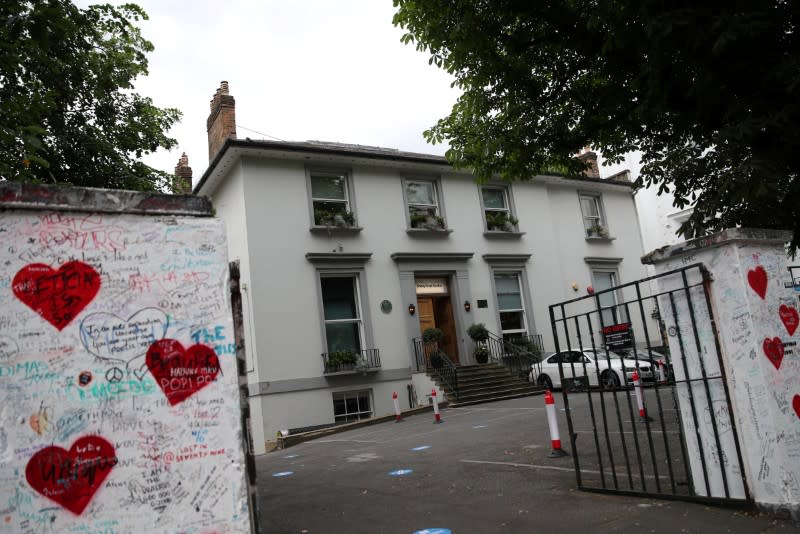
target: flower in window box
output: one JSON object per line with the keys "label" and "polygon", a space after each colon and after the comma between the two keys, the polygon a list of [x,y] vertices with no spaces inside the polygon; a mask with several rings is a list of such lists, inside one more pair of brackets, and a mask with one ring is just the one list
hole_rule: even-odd
{"label": "flower in window box", "polygon": [[357,364],[359,359],[358,355],[352,351],[344,350],[334,351],[328,355],[328,363],[330,367],[337,368],[343,365],[348,365]]}
{"label": "flower in window box", "polygon": [[349,228],[355,226],[355,217],[353,213],[346,210],[336,211],[332,211],[320,209],[314,209],[315,222],[316,225],[341,228]]}
{"label": "flower in window box", "polygon": [[607,238],[609,237],[608,230],[604,226],[599,224],[594,224],[596,225],[591,226],[587,231],[589,237],[596,237]]}
{"label": "flower in window box", "polygon": [[512,215],[510,215],[506,212],[486,212],[487,229],[491,231],[501,231],[512,232],[516,230],[516,226],[518,223],[518,219]]}
{"label": "flower in window box", "polygon": [[410,216],[411,228],[422,228],[432,230],[445,229],[445,224],[444,219],[440,216],[434,216],[427,214],[415,214]]}

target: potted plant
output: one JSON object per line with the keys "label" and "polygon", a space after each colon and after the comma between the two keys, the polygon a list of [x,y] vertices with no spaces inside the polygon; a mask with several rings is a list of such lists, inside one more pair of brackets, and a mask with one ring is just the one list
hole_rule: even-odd
{"label": "potted plant", "polygon": [[443,217],[439,216],[433,216],[429,214],[420,213],[410,215],[410,223],[412,228],[421,228],[431,230],[435,230],[444,229],[445,226]]}
{"label": "potted plant", "polygon": [[425,343],[437,343],[443,339],[444,335],[443,331],[438,328],[426,328],[422,333],[422,338]]}
{"label": "potted plant", "polygon": [[314,209],[315,224],[328,227],[347,228],[353,227],[355,224],[355,215],[350,211],[346,210],[332,211],[321,209]]}
{"label": "potted plant", "polygon": [[485,345],[478,345],[475,349],[474,355],[477,362],[481,364],[487,363],[490,355],[489,350]]}
{"label": "potted plant", "polygon": [[444,363],[443,357],[447,355],[438,347],[438,343],[443,339],[444,335],[443,331],[438,328],[426,328],[422,333],[422,339],[425,344],[425,351],[429,356],[430,365],[436,369],[440,368]]}
{"label": "potted plant", "polygon": [[518,219],[512,215],[505,212],[496,212],[486,211],[486,217],[487,229],[491,231],[501,231],[512,232],[516,230],[516,226],[518,223]]}
{"label": "potted plant", "polygon": [[468,335],[475,343],[481,342],[485,342],[489,337],[489,332],[484,323],[476,323],[469,326],[467,330]]}
{"label": "potted plant", "polygon": [[437,369],[441,368],[444,364],[444,359],[446,358],[446,354],[441,349],[435,349],[430,355],[430,363],[433,368]]}
{"label": "potted plant", "polygon": [[484,323],[474,323],[467,328],[467,334],[472,339],[475,344],[475,348],[474,355],[477,362],[482,364],[488,362],[490,353],[486,343],[489,338],[489,332]]}
{"label": "potted plant", "polygon": [[587,230],[589,237],[593,237],[608,238],[608,232],[606,228],[602,225],[597,222]]}
{"label": "potted plant", "polygon": [[358,361],[358,356],[355,352],[347,350],[340,350],[329,353],[328,358],[328,363],[329,367],[338,368],[343,365],[352,364],[356,364]]}

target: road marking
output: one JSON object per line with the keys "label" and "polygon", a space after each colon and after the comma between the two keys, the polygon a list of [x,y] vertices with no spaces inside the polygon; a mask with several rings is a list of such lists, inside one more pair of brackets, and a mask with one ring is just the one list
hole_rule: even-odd
{"label": "road marking", "polygon": [[[467,463],[481,464],[498,465],[514,467],[524,467],[534,469],[538,469],[560,471],[574,473],[574,468],[570,468],[554,466],[527,464],[508,462],[469,460],[462,459],[460,462]],[[581,474],[590,474],[601,475],[600,471],[581,468]],[[617,477],[625,477],[629,474],[622,472],[617,472]],[[605,471],[603,474],[607,476],[612,476],[613,472],[609,471]],[[640,478],[639,474],[635,473],[631,473],[632,478]],[[668,479],[669,477],[665,475],[659,475],[659,478],[664,479]],[[646,475],[645,479],[654,479],[654,476]]]}
{"label": "road marking", "polygon": [[363,440],[343,439],[327,439],[325,440],[313,440],[319,443],[335,443],[339,442],[352,443],[366,443],[373,444],[384,443],[386,442],[372,441]]}
{"label": "road marking", "polygon": [[399,470],[390,471],[388,474],[391,476],[404,476],[409,474],[413,472],[413,470],[411,469],[397,469]]}
{"label": "road marking", "polygon": [[285,471],[283,472],[277,472],[272,474],[273,477],[282,477],[294,475],[292,471]]}
{"label": "road marking", "polygon": [[428,449],[432,446],[428,445],[424,445],[416,447],[415,447],[409,450],[415,451],[419,451]]}
{"label": "road marking", "polygon": [[[525,464],[509,462],[486,461],[472,460],[466,460],[462,459],[461,462],[466,463],[497,465],[516,467],[525,467],[535,469],[542,469],[560,471],[573,473],[575,468],[569,468],[554,466],[548,466],[529,464]],[[600,474],[599,471],[595,472],[588,470],[582,469],[582,472],[584,472]]]}

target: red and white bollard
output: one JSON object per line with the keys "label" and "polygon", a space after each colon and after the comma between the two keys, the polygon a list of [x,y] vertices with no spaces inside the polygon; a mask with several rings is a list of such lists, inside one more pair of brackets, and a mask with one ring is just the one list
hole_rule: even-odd
{"label": "red and white bollard", "polygon": [[662,360],[657,360],[656,365],[657,363],[658,369],[658,378],[660,384],[667,384],[666,373],[666,363]]}
{"label": "red and white bollard", "polygon": [[567,456],[569,454],[561,448],[561,444],[556,414],[554,399],[550,390],[547,390],[544,395],[546,407],[546,411],[550,434],[551,440],[551,447],[552,449],[549,455],[550,458],[555,458]]}
{"label": "red and white bollard", "polygon": [[639,413],[640,418],[644,421],[653,421],[647,414],[644,406],[643,395],[641,389],[641,383],[639,375],[637,371],[634,371],[631,378],[633,382]]}
{"label": "red and white bollard", "polygon": [[402,420],[398,396],[397,392],[393,392],[392,396],[396,418],[396,422],[401,422]]}
{"label": "red and white bollard", "polygon": [[432,399],[434,411],[434,424],[438,424],[442,423],[439,409],[438,402],[437,394],[435,388],[432,391]]}

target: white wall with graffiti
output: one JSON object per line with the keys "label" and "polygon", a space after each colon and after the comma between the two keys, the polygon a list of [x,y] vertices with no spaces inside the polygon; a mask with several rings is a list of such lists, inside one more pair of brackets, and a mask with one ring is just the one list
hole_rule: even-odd
{"label": "white wall with graffiti", "polygon": [[228,269],[224,227],[219,220],[199,217],[13,210],[0,214],[0,533],[67,532],[114,534],[139,532],[226,533],[249,531],[249,522],[239,406],[234,335],[227,289]]}
{"label": "white wall with graffiti", "polygon": [[[708,316],[697,318],[697,332],[702,341],[702,357],[695,351],[689,351],[689,362],[704,363],[712,369],[719,364],[706,356],[715,352],[704,348],[714,343],[713,327],[718,328],[718,338],[731,399],[732,417],[735,422],[750,496],[756,503],[771,510],[789,512],[795,519],[800,518],[800,361],[797,343],[800,339],[798,300],[800,296],[800,266],[790,269],[796,263],[788,260],[784,247],[786,234],[742,229],[726,231],[703,239],[688,242],[660,252],[655,266],[662,273],[688,264],[701,263],[710,271],[709,293],[716,323],[712,325]],[[683,331],[693,334],[683,320],[669,324],[670,310],[665,306],[673,355],[680,353],[677,334]],[[735,447],[725,447],[722,462],[727,472],[739,468]],[[727,418],[729,409],[721,390],[713,408]],[[681,399],[681,410],[686,413],[690,408],[690,398],[685,394]],[[730,440],[731,428],[722,428],[722,439]],[[686,317],[688,310],[683,310],[678,317]],[[687,429],[687,436],[696,430]]]}

